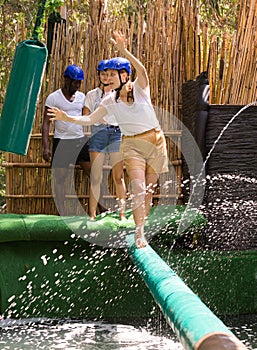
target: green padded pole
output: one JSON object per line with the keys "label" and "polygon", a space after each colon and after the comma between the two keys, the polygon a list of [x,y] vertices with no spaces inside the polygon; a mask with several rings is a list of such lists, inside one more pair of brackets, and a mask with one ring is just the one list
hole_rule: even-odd
{"label": "green padded pole", "polygon": [[143,279],[172,329],[185,349],[204,350],[221,350],[225,349],[234,350],[246,350],[246,348],[224,324],[218,317],[214,315],[211,311],[189,287],[176,274],[160,257],[149,245],[145,248],[137,249],[134,244],[134,240],[133,235],[127,235],[127,241],[130,247],[129,252],[130,257],[140,272]]}
{"label": "green padded pole", "polygon": [[45,45],[38,40],[38,29],[40,25],[43,14],[46,0],[41,2],[38,13],[35,27],[32,39],[23,41],[17,45],[8,84],[4,102],[0,119],[0,150],[19,154],[26,155],[29,143],[30,134],[33,126],[38,99],[42,83],[48,53]]}

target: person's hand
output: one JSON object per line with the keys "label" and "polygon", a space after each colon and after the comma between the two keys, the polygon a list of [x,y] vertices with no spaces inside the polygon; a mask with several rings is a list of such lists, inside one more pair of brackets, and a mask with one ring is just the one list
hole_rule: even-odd
{"label": "person's hand", "polygon": [[50,162],[51,160],[51,151],[47,148],[43,150],[43,158],[46,162]]}
{"label": "person's hand", "polygon": [[65,121],[69,121],[70,118],[69,117],[67,114],[67,113],[56,107],[48,108],[47,115],[52,118],[50,118],[51,121],[58,120]]}
{"label": "person's hand", "polygon": [[125,50],[126,46],[125,48],[125,35],[120,31],[115,31],[113,32],[114,38],[111,38],[111,41],[117,48],[121,53]]}

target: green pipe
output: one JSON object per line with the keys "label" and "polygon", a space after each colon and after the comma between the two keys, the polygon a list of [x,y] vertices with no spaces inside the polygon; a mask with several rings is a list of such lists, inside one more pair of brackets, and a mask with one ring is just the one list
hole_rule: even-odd
{"label": "green pipe", "polygon": [[133,235],[128,235],[127,240],[129,247],[129,253],[130,257],[138,269],[142,277],[169,324],[186,350],[221,350],[225,349],[234,350],[246,350],[246,348],[224,324],[218,317],[214,315],[211,311],[200,299],[176,274],[160,257],[149,245],[144,248],[139,249],[135,248]]}

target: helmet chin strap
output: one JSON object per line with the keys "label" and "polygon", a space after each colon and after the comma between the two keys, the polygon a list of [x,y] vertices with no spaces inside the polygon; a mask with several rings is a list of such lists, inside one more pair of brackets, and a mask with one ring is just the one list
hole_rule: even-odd
{"label": "helmet chin strap", "polygon": [[105,87],[109,86],[109,83],[103,83],[100,78],[100,73],[98,73],[99,77],[99,80],[100,84],[101,84]]}
{"label": "helmet chin strap", "polygon": [[105,87],[109,86],[109,83],[103,83],[99,78],[100,84],[101,84]]}
{"label": "helmet chin strap", "polygon": [[120,91],[124,85],[126,85],[129,80],[129,78],[128,76],[125,82],[122,81],[120,71],[118,71],[119,78],[120,82],[120,86],[117,88],[113,90],[118,91]]}
{"label": "helmet chin strap", "polygon": [[110,83],[103,83],[100,78],[100,73],[99,76],[99,83],[100,81],[99,88],[102,84],[103,88],[102,89],[101,88],[102,92],[101,98],[103,98],[104,94],[105,96],[105,92],[104,88],[110,85],[108,84]]}

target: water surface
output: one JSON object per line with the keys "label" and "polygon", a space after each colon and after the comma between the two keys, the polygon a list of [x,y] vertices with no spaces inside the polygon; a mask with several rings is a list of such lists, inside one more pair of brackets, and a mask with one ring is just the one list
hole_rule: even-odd
{"label": "water surface", "polygon": [[[183,350],[182,346],[170,328],[163,319],[159,320],[149,320],[137,325],[122,323],[109,323],[102,321],[70,320],[34,319],[19,320],[8,319],[0,321],[0,349],[7,350],[33,350],[37,349],[48,350],[54,349],[71,350],[141,350]],[[220,318],[226,325],[244,344],[250,350],[257,350],[257,315],[242,315],[238,316],[225,316]]]}
{"label": "water surface", "polygon": [[131,350],[164,350],[168,349],[175,350],[183,350],[181,345],[169,331],[165,336],[162,331],[154,332],[144,327],[122,324],[112,324],[104,322],[100,322],[72,320],[32,320],[6,320],[1,322],[0,345],[0,349],[23,350],[48,349],[87,350],[118,350],[122,349]]}

